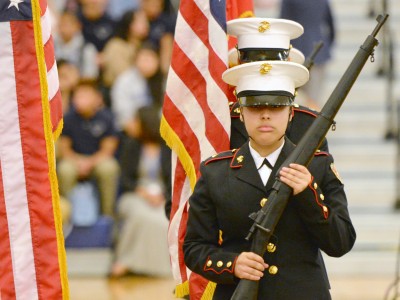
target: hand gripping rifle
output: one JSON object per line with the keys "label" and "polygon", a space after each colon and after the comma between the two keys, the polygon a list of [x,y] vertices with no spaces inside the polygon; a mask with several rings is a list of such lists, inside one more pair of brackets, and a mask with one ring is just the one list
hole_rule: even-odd
{"label": "hand gripping rifle", "polygon": [[[332,126],[334,118],[340,108],[366,62],[371,55],[371,62],[374,62],[374,48],[378,45],[378,41],[375,37],[389,16],[386,14],[377,16],[377,24],[371,35],[367,37],[364,43],[360,48],[319,114],[293,151],[285,161],[281,167],[289,166],[290,162],[308,166],[320,144],[325,137],[330,127]],[[250,215],[254,222],[245,240],[253,239],[250,251],[262,256],[264,255],[268,243],[292,193],[292,189],[287,185],[283,183],[279,180],[279,172],[278,170],[273,189],[265,205],[257,212]],[[245,279],[241,279],[230,300],[256,300],[258,297],[258,287],[259,281],[254,281]]]}

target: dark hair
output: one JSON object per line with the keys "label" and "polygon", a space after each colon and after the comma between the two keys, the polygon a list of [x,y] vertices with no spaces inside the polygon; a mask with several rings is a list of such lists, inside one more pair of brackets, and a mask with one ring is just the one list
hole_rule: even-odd
{"label": "dark hair", "polygon": [[151,105],[149,106],[144,106],[138,109],[137,113],[137,117],[139,120],[141,128],[141,132],[139,138],[143,142],[150,142],[161,143],[162,140],[160,134],[160,109],[156,106]]}
{"label": "dark hair", "polygon": [[104,97],[103,96],[99,86],[98,81],[93,79],[81,78],[73,89],[72,92],[71,97],[73,98],[76,92],[82,87],[84,88],[87,87],[94,91],[97,94],[103,99],[102,101],[104,101]]}
{"label": "dark hair", "polygon": [[137,10],[129,10],[123,14],[116,27],[115,36],[120,38],[124,40],[128,39],[130,29],[130,25],[134,20]]}
{"label": "dark hair", "polygon": [[76,89],[80,87],[85,86],[90,87],[97,91],[99,91],[99,87],[98,80],[87,78],[81,78],[77,84],[75,88]]}
{"label": "dark hair", "polygon": [[57,67],[60,68],[61,66],[71,64],[71,62],[63,58],[59,58],[61,59],[57,59],[56,62]]}
{"label": "dark hair", "polygon": [[[164,76],[162,72],[160,66],[160,62],[159,65],[158,69],[155,73],[155,74],[148,78],[147,77],[147,81],[154,105],[158,105],[158,106],[162,105],[162,104],[164,97]],[[136,54],[137,56],[137,53],[144,49],[154,51],[156,55],[157,53],[158,59],[159,60],[161,59],[160,58],[158,50],[154,44],[154,43],[148,40],[148,41],[143,42],[138,49]]]}

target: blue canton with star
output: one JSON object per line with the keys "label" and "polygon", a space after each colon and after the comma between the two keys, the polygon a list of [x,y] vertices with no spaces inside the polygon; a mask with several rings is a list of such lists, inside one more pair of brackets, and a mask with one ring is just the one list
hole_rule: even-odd
{"label": "blue canton with star", "polygon": [[224,31],[226,32],[226,1],[224,0],[208,0],[211,2],[209,2],[211,13],[212,14],[214,18]]}
{"label": "blue canton with star", "polygon": [[32,15],[31,0],[0,0],[0,22],[6,22],[18,20],[32,20]]}

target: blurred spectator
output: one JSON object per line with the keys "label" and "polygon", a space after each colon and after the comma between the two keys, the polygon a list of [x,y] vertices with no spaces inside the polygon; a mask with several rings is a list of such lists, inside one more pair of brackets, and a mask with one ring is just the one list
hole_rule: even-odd
{"label": "blurred spectator", "polygon": [[101,54],[102,76],[102,83],[107,92],[113,84],[116,77],[131,67],[134,60],[134,57],[138,49],[144,40],[148,38],[149,30],[149,24],[144,13],[139,11],[130,11],[125,13],[120,22],[118,23],[115,36],[109,40]]}
{"label": "blurred spectator", "polygon": [[97,51],[94,45],[86,42],[82,34],[82,30],[81,25],[77,17],[74,13],[66,11],[61,14],[58,21],[57,32],[54,38],[55,55],[58,60],[62,59],[71,62],[79,68],[80,74],[84,78],[95,78],[99,75],[97,59]]}
{"label": "blurred spectator", "polygon": [[323,96],[326,66],[331,58],[332,47],[335,39],[335,32],[334,21],[329,0],[322,0],[317,3],[312,0],[281,0],[281,6],[280,17],[298,22],[304,27],[304,34],[298,38],[291,41],[293,46],[303,52],[306,57],[310,55],[316,42],[323,41],[324,45],[316,56],[315,61],[310,73],[310,81],[298,91],[306,92],[305,98],[306,104],[312,107],[314,102],[318,108],[323,105],[321,97]]}
{"label": "blurred spectator", "polygon": [[[119,76],[116,79],[111,91],[111,107],[116,119],[119,129],[129,136],[135,136],[135,124],[134,117],[137,111],[140,107],[149,105],[154,103],[153,96],[149,87],[149,79],[159,74],[159,57],[149,44],[144,44],[138,51],[134,61],[130,68]],[[162,85],[157,88],[153,87],[154,92],[162,90]],[[160,80],[155,81],[161,84]]]}
{"label": "blurred spectator", "polygon": [[71,104],[71,100],[73,91],[80,80],[80,76],[78,67],[70,62],[62,59],[57,61],[57,65],[59,81],[59,85],[62,99],[63,114],[65,114],[69,111]]}
{"label": "blurred spectator", "polygon": [[72,100],[72,107],[64,117],[64,127],[58,142],[59,152],[59,158],[57,168],[60,190],[60,194],[67,198],[77,182],[86,180],[95,179],[100,192],[101,208],[102,214],[113,216],[115,200],[117,192],[117,185],[120,169],[117,161],[114,156],[118,145],[118,140],[117,133],[114,126],[114,120],[110,111],[103,106],[101,94],[92,81],[81,80],[75,88]]}
{"label": "blurred spectator", "polygon": [[150,23],[150,27],[149,40],[154,44],[158,51],[160,56],[160,64],[163,74],[167,74],[170,64],[172,53],[173,43],[174,29],[175,31],[176,15],[173,13],[169,13],[164,11],[165,5],[164,0],[141,0],[141,4],[140,8],[144,11]]}
{"label": "blurred spectator", "polygon": [[253,0],[254,6],[254,11],[256,16],[261,16],[265,17],[267,16],[271,18],[275,18],[279,12],[280,0]]}
{"label": "blurred spectator", "polygon": [[70,11],[74,13],[75,13],[78,11],[79,5],[79,1],[81,0],[48,0],[48,5],[58,13],[60,13],[64,11]]}
{"label": "blurred spectator", "polygon": [[164,11],[166,11],[168,13],[172,13],[177,14],[179,10],[180,0],[165,0],[164,5],[165,6]]}
{"label": "blurred spectator", "polygon": [[107,12],[114,21],[118,22],[126,12],[136,10],[139,6],[139,4],[140,0],[109,0],[109,2],[107,8]]}
{"label": "blurred spectator", "polygon": [[69,200],[62,196],[60,196],[60,208],[62,224],[63,226],[64,236],[67,236],[70,230],[71,215],[72,207],[71,209],[71,204]]}
{"label": "blurred spectator", "polygon": [[106,9],[108,4],[108,0],[81,0],[81,4],[78,16],[82,24],[82,29],[83,35],[86,41],[94,44],[96,48],[99,52],[103,50],[104,47],[107,42],[114,34],[116,25],[112,18],[107,14]]}
{"label": "blurred spectator", "polygon": [[164,210],[164,189],[162,181],[162,166],[161,155],[162,141],[159,133],[160,117],[160,109],[146,106],[138,109],[135,119],[135,137],[130,137],[122,147],[121,151],[122,195],[118,202],[118,213],[122,222],[122,228],[117,240],[115,256],[115,261],[109,274],[113,277],[120,277],[132,273],[154,276],[171,276],[171,271],[167,240],[168,221],[165,217]]}

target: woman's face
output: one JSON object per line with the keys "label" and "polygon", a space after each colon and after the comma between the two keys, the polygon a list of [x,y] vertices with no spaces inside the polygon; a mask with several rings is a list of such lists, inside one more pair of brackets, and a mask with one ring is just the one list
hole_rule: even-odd
{"label": "woman's face", "polygon": [[136,62],[136,66],[144,78],[149,78],[155,74],[159,68],[159,60],[158,56],[156,52],[150,49],[140,49],[138,53],[137,52]]}
{"label": "woman's face", "polygon": [[288,123],[291,118],[291,110],[290,106],[256,106],[252,107],[242,107],[242,119],[249,136],[251,146],[261,155],[265,156],[271,153],[280,147],[284,141],[283,137],[285,133]]}
{"label": "woman's face", "polygon": [[102,105],[102,100],[100,92],[93,88],[94,87],[88,86],[83,85],[76,88],[72,100],[73,104],[78,113],[86,117],[90,117],[94,115]]}
{"label": "woman's face", "polygon": [[140,11],[136,12],[134,17],[130,25],[130,36],[135,39],[143,40],[148,37],[149,32],[149,28],[150,28],[148,20],[144,12],[143,11]]}
{"label": "woman's face", "polygon": [[149,20],[155,20],[162,12],[164,7],[163,2],[163,0],[142,0],[141,2],[141,6],[142,8],[145,12]]}

